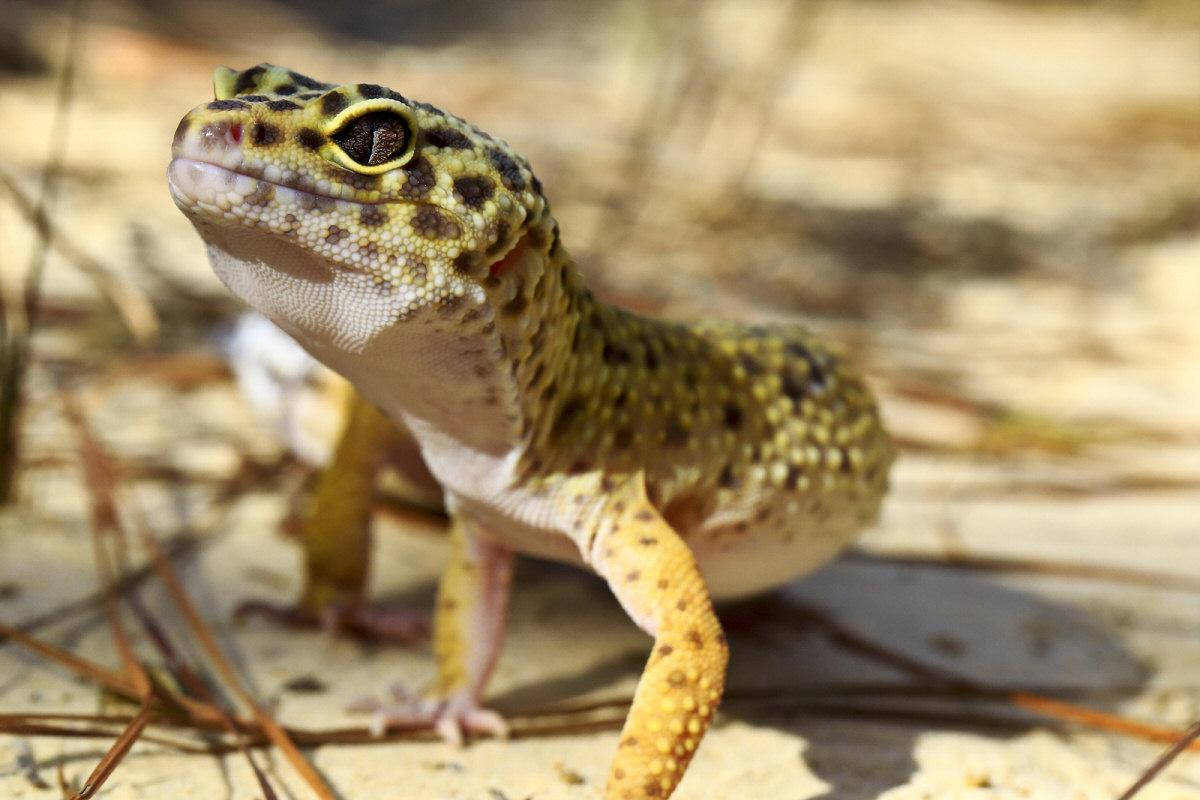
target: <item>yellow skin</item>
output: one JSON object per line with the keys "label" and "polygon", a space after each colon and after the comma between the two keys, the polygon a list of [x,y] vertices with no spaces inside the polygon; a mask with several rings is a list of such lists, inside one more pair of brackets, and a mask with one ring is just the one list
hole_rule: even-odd
{"label": "yellow skin", "polygon": [[[179,124],[169,176],[173,196],[205,241],[215,270],[227,285],[354,384],[361,396],[308,521],[309,584],[303,608],[361,607],[372,474],[387,440],[416,442],[407,463],[440,483],[452,521],[453,553],[439,592],[433,639],[441,677],[430,700],[376,709],[379,722],[424,720],[455,740],[463,729],[503,731],[503,722],[478,705],[502,639],[512,553],[521,552],[577,563],[603,576],[633,620],[656,639],[604,789],[607,800],[670,796],[711,721],[723,689],[727,650],[711,599],[762,592],[827,561],[877,514],[893,453],[868,390],[844,361],[801,327],[673,323],[646,319],[599,302],[584,288],[529,164],[507,146],[453,115],[375,85],[326,85],[277,66],[263,65],[241,72],[221,68],[215,75],[216,100],[193,110]],[[411,440],[384,425],[370,404],[399,426]]]}

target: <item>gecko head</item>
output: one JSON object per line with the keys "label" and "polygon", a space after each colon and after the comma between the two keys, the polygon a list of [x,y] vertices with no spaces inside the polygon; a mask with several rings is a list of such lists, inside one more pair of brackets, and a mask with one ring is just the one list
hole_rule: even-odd
{"label": "gecko head", "polygon": [[419,312],[444,313],[481,296],[489,268],[513,249],[527,226],[545,211],[545,200],[527,162],[506,145],[455,116],[373,84],[336,85],[317,81],[282,67],[264,64],[242,71],[219,67],[214,76],[215,100],[189,111],[177,128],[168,176],[172,196],[206,241],[215,271],[232,290],[294,334],[309,341],[337,333],[341,349],[361,347],[378,331]]}

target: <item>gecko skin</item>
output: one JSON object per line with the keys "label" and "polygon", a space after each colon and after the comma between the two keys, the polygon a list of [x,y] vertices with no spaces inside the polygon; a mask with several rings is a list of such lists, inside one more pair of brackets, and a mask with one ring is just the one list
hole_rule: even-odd
{"label": "gecko skin", "polygon": [[[286,330],[318,359],[349,379],[366,401],[411,434],[452,518],[452,558],[440,585],[433,638],[440,676],[430,700],[378,710],[379,721],[424,719],[453,740],[464,730],[504,730],[502,721],[479,704],[502,640],[513,552],[577,563],[603,576],[630,617],[655,640],[611,765],[605,799],[665,798],[673,792],[714,714],[723,689],[727,649],[711,600],[765,591],[829,560],[878,512],[894,453],[871,395],[851,368],[812,334],[796,326],[747,327],[719,322],[688,324],[647,319],[593,299],[565,248],[538,178],[511,147],[451,114],[374,84],[332,85],[266,63],[241,72],[217,69],[214,100],[191,111],[178,125],[168,177],[173,197],[204,239],[214,269],[229,288]],[[377,420],[351,421],[349,441],[386,436]],[[343,460],[362,472],[364,446],[347,444]],[[334,469],[318,492],[337,499],[337,454]]]}

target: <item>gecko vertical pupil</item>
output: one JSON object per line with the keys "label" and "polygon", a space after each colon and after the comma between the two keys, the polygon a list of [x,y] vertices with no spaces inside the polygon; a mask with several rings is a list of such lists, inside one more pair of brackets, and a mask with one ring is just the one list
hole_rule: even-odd
{"label": "gecko vertical pupil", "polygon": [[402,115],[391,111],[382,110],[363,114],[348,121],[330,136],[354,162],[364,166],[376,166],[390,161],[403,153],[411,135],[408,122]]}

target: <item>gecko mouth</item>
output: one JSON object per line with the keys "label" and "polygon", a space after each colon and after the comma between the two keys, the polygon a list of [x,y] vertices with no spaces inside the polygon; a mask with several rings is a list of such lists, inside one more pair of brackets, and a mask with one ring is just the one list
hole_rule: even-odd
{"label": "gecko mouth", "polygon": [[384,219],[383,214],[372,210],[389,206],[426,207],[437,210],[436,219],[444,219],[459,232],[469,230],[466,222],[454,212],[434,203],[412,200],[381,200],[375,201],[349,200],[250,174],[241,169],[190,156],[176,155],[167,168],[168,186],[175,203],[185,214],[227,226],[235,222],[289,238],[306,230],[323,229],[328,237],[338,230],[338,238],[349,238],[359,221],[372,214],[372,220]]}
{"label": "gecko mouth", "polygon": [[270,204],[300,208],[305,211],[320,210],[356,210],[369,205],[382,205],[386,201],[366,202],[345,199],[253,175],[237,169],[210,161],[184,156],[175,156],[170,162],[167,172],[169,188],[177,203],[187,209],[205,210],[227,213],[241,206],[262,207]]}
{"label": "gecko mouth", "polygon": [[[167,173],[169,190],[176,205],[202,229],[202,236],[212,244],[214,239],[231,242],[241,238],[233,234],[238,228],[255,239],[267,234],[299,250],[319,250],[321,245],[336,244],[331,237],[338,231],[338,239],[354,239],[353,231],[366,210],[385,205],[426,206],[436,209],[462,231],[467,230],[465,221],[456,214],[432,203],[406,200],[401,203],[385,201],[367,202],[337,198],[248,174],[236,168],[189,156],[177,155],[169,163]],[[481,263],[490,263],[493,276],[505,268],[523,251],[524,237],[517,236],[498,252],[481,256]],[[371,264],[353,256],[340,257],[336,251],[320,254],[328,268],[373,275]]]}

